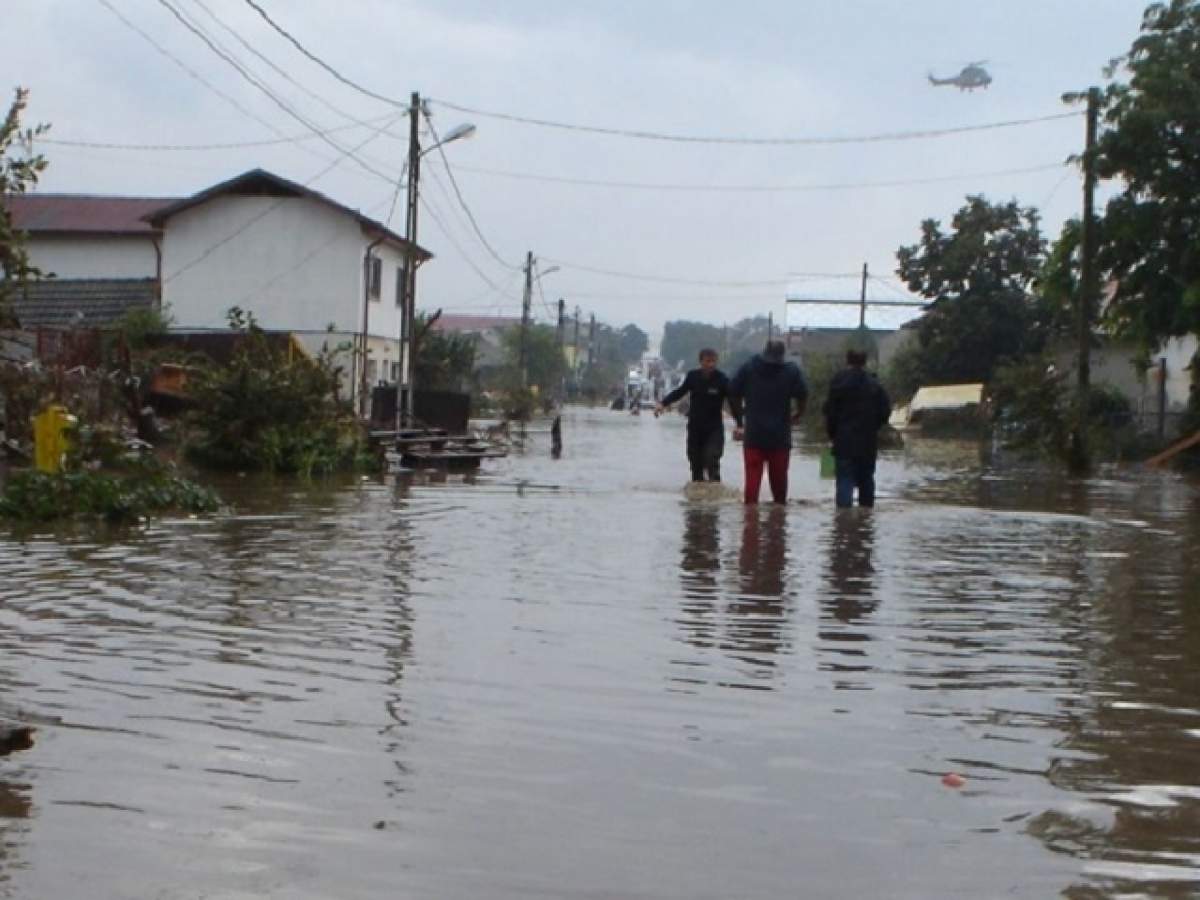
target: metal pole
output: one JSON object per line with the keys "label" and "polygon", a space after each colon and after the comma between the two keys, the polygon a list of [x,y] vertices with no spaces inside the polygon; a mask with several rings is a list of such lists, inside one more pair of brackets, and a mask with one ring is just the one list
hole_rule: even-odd
{"label": "metal pole", "polygon": [[366,417],[369,411],[367,366],[369,323],[369,310],[373,251],[384,239],[380,237],[369,242],[364,252],[363,269],[363,304],[361,330],[359,337],[359,361],[357,406],[360,417]]}
{"label": "metal pole", "polygon": [[407,245],[405,249],[406,259],[401,302],[401,379],[397,393],[397,430],[413,424],[413,403],[415,362],[413,358],[414,344],[413,338],[415,319],[416,271],[419,263],[416,252],[417,247],[420,150],[418,129],[420,113],[420,96],[414,91],[411,95],[409,150],[405,236]]}
{"label": "metal pole", "polygon": [[566,325],[565,308],[565,301],[562,297],[558,299],[557,330],[557,346],[560,359],[564,364],[559,383],[559,402],[563,403],[566,393],[565,342],[565,329]]}

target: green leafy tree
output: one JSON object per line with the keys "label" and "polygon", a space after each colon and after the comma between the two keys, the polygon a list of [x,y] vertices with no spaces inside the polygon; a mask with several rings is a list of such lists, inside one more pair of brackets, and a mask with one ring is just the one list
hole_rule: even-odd
{"label": "green leafy tree", "polygon": [[1110,84],[1103,93],[1103,130],[1097,145],[1096,169],[1101,178],[1119,179],[1123,189],[1106,204],[1099,253],[1100,267],[1116,285],[1108,313],[1117,330],[1139,341],[1148,352],[1167,337],[1200,333],[1200,140],[1200,1],[1175,0],[1150,5],[1145,11],[1140,34],[1127,54],[1114,61],[1107,74],[1125,73],[1129,81]]}
{"label": "green leafy tree", "polygon": [[[28,101],[28,90],[18,87],[15,92],[15,97],[0,127],[0,198],[25,193],[36,185],[47,164],[43,156],[20,151],[30,147],[34,138],[47,130],[48,126],[43,125],[22,129],[21,118]],[[12,291],[31,279],[42,274],[30,263],[22,234],[14,228],[11,213],[5,203],[0,202],[0,320],[11,320],[12,316],[8,304]]]}
{"label": "green leafy tree", "polygon": [[933,301],[917,325],[917,373],[923,382],[943,383],[987,381],[998,362],[1038,350],[1045,337],[1037,303],[1031,290],[1046,254],[1036,209],[1020,207],[1015,201],[996,205],[979,196],[968,196],[966,204],[955,214],[949,231],[943,231],[940,222],[929,218],[921,224],[921,242],[897,250],[898,272],[911,290]]}

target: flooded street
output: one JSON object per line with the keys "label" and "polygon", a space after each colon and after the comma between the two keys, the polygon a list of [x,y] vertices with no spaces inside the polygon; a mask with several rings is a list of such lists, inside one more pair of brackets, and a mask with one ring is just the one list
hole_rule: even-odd
{"label": "flooded street", "polygon": [[[0,546],[0,709],[40,725],[36,747],[0,761],[0,896],[19,898],[361,898],[1196,897],[1200,882],[1200,488],[1175,476],[1116,469],[1081,483],[950,443],[918,442],[880,461],[878,510],[837,513],[812,446],[794,455],[789,506],[741,507],[740,446],[726,446],[727,497],[687,500],[683,420],[575,409],[564,416],[564,458],[551,461],[547,434],[471,479],[305,483],[247,479],[221,487],[237,514],[168,521],[101,538],[89,530],[6,538]],[[957,790],[941,784],[948,771],[966,779]]]}

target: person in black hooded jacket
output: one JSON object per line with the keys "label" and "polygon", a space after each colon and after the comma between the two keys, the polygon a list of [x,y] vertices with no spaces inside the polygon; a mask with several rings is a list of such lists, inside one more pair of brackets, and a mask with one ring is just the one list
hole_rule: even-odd
{"label": "person in black hooded jacket", "polygon": [[828,436],[832,442],[836,465],[836,503],[838,507],[851,507],[856,488],[860,507],[873,507],[875,500],[875,472],[878,449],[878,432],[888,421],[891,411],[890,398],[874,375],[865,371],[866,353],[850,349],[846,355],[847,367],[838,372],[831,381],[828,396],[823,408]]}

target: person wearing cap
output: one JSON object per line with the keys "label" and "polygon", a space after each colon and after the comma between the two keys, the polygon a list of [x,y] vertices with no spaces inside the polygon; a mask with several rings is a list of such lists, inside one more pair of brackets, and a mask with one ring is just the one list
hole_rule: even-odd
{"label": "person wearing cap", "polygon": [[874,375],[865,370],[867,355],[863,351],[851,349],[846,354],[847,366],[833,376],[823,410],[828,435],[833,445],[836,478],[835,497],[837,507],[851,507],[857,489],[859,506],[872,507],[875,502],[875,475],[879,431],[887,422],[891,413],[890,398]]}
{"label": "person wearing cap", "polygon": [[805,408],[808,391],[802,372],[796,364],[785,360],[785,348],[782,341],[769,340],[762,352],[753,357],[740,368],[730,383],[730,396],[743,402],[744,410],[735,412],[737,427],[734,432],[735,440],[744,440],[743,452],[745,476],[744,499],[747,504],[758,503],[764,466],[767,471],[773,499],[775,503],[786,503],[792,425],[799,422]]}
{"label": "person wearing cap", "polygon": [[718,356],[716,349],[704,348],[699,353],[699,367],[688,372],[684,380],[676,389],[664,396],[655,409],[656,418],[685,396],[689,397],[687,432],[687,453],[693,481],[720,481],[720,460],[723,453],[724,437],[723,409],[728,398],[729,378],[717,368]]}

